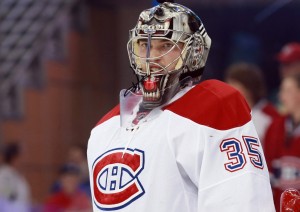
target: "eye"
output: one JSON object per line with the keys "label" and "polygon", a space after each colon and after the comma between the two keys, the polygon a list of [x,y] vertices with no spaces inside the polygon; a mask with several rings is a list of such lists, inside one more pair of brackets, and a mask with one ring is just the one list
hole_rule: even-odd
{"label": "eye", "polygon": [[139,45],[141,48],[147,48],[148,45],[147,42],[140,42]]}
{"label": "eye", "polygon": [[170,42],[165,42],[167,43],[164,43],[162,47],[166,50],[167,50],[171,49],[174,45],[174,44]]}

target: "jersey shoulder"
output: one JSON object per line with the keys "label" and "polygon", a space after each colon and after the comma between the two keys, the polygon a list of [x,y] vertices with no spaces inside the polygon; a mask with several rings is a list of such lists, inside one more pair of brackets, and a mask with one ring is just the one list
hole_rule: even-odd
{"label": "jersey shoulder", "polygon": [[102,117],[96,125],[97,126],[101,124],[106,121],[115,116],[120,115],[120,106],[119,104],[115,106],[115,107]]}
{"label": "jersey shoulder", "polygon": [[197,85],[189,91],[183,96],[177,100],[163,108],[170,111],[171,111],[181,116],[191,120],[199,124],[207,126],[216,129],[221,130],[225,130],[241,126],[245,124],[251,120],[251,111],[249,107],[244,98],[237,90],[225,83],[217,80],[207,80]]}

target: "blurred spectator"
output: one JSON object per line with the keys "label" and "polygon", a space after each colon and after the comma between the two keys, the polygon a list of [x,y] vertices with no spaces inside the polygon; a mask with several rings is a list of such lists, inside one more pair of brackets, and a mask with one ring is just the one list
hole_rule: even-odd
{"label": "blurred spectator", "polygon": [[89,175],[88,163],[87,162],[86,148],[81,145],[74,145],[70,147],[68,154],[68,163],[72,163],[77,165],[79,167],[80,171],[80,187],[90,195]]}
{"label": "blurred spectator", "polygon": [[16,143],[8,143],[1,148],[2,163],[0,166],[0,212],[25,212],[30,211],[30,195],[29,186],[27,182],[20,172],[19,173],[18,168],[19,158],[21,153],[20,146]]}
{"label": "blurred spectator", "polygon": [[[290,42],[283,46],[279,53],[277,55],[277,59],[279,63],[279,73],[281,78],[285,77],[287,75],[300,72],[300,43],[298,42]],[[286,113],[285,109],[281,103],[278,98],[278,90],[272,92],[276,94],[276,95],[274,99],[274,103],[275,103],[278,109],[281,114],[285,114]]]}
{"label": "blurred spectator", "polygon": [[[75,144],[70,147],[69,148],[65,164],[72,164],[76,165],[79,169],[80,173],[79,172],[80,178],[80,189],[85,192],[90,196],[90,194],[89,173],[87,161],[86,150],[83,146]],[[52,192],[60,191],[61,187],[59,180],[58,182],[55,182],[51,189]]]}
{"label": "blurred spectator", "polygon": [[225,81],[232,86],[239,90],[246,100],[252,110],[252,118],[258,134],[260,140],[265,151],[266,148],[266,140],[273,139],[272,133],[273,125],[274,121],[279,117],[279,115],[275,108],[265,97],[266,95],[266,90],[265,83],[262,72],[256,65],[248,63],[237,63],[232,65],[226,70],[225,77]]}
{"label": "blurred spectator", "polygon": [[291,73],[284,75],[281,83],[280,92],[280,98],[281,102],[286,110],[286,116],[282,119],[281,126],[281,130],[277,130],[276,134],[279,139],[280,143],[273,143],[272,145],[274,153],[270,169],[271,171],[271,181],[273,188],[274,197],[275,205],[279,212],[279,202],[281,193],[287,188],[291,188],[300,189],[300,72],[297,73]]}
{"label": "blurred spectator", "polygon": [[277,56],[278,61],[280,62],[280,66],[279,69],[281,77],[283,77],[288,74],[298,72],[300,72],[300,43],[296,42],[290,42],[292,43],[287,43],[287,44],[283,46],[281,50]]}
{"label": "blurred spectator", "polygon": [[79,185],[80,187],[80,168],[73,164],[65,164],[60,170],[60,175],[59,180],[61,187],[59,191],[53,193],[46,199],[45,204],[44,212],[87,212],[92,211],[92,207],[90,199],[86,193],[80,190]]}

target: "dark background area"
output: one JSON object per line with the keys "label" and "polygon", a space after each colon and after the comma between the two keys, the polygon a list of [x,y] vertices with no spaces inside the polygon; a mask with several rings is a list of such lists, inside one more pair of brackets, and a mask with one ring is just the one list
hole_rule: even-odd
{"label": "dark background area", "polygon": [[283,7],[266,17],[264,11],[270,6],[239,6],[208,8],[197,8],[196,11],[201,17],[212,40],[212,45],[208,61],[207,71],[205,74],[206,78],[217,78],[222,80],[224,71],[233,62],[244,61],[254,63],[260,66],[264,73],[267,85],[270,91],[279,86],[278,63],[275,57],[285,43],[300,40],[300,28],[296,21],[300,19],[300,7],[296,4],[290,4]]}

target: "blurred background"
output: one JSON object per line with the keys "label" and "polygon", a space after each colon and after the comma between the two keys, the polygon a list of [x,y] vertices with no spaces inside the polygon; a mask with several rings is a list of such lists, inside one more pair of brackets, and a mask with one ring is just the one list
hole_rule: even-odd
{"label": "blurred background", "polygon": [[[128,38],[128,31],[136,24],[138,15],[143,9],[152,7],[157,2],[149,0],[29,0],[0,0],[0,146],[14,141],[20,145],[21,152],[18,168],[28,182],[33,206],[43,204],[58,176],[57,170],[69,159],[69,150],[74,146],[86,147],[90,132],[100,118],[118,102],[119,91],[130,86],[135,77],[129,67],[126,45]],[[265,76],[270,99],[274,98],[272,91],[277,89],[280,82],[276,55],[285,43],[293,41],[300,41],[300,0],[178,0],[177,2],[190,8],[200,16],[212,41],[212,45],[205,73],[204,79],[214,78],[223,80],[225,67],[235,62],[242,61],[254,63],[261,67]]]}

